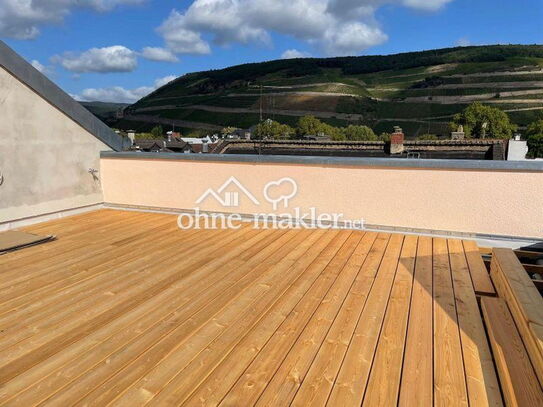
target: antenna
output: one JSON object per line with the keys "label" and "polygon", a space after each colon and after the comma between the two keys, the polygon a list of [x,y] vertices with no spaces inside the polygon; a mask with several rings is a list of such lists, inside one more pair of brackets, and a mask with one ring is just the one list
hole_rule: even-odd
{"label": "antenna", "polygon": [[260,89],[260,122],[264,121],[263,120],[263,87],[261,84]]}

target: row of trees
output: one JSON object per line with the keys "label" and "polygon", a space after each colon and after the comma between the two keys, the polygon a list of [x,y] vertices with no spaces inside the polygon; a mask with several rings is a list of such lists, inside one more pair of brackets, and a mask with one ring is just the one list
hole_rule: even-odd
{"label": "row of trees", "polygon": [[[386,139],[388,135],[384,134],[378,137],[370,127],[362,125],[350,125],[346,127],[336,127],[326,123],[313,116],[306,116],[299,119],[295,128],[272,120],[267,120],[259,124],[255,130],[255,137],[260,138],[265,137],[279,139],[299,138],[309,135],[325,135],[330,137],[334,140],[373,141]],[[462,125],[467,138],[489,138],[510,139],[518,127],[511,122],[508,115],[499,109],[476,102],[467,107],[464,111],[455,115],[451,124],[451,129],[455,130]],[[418,139],[427,140],[433,140],[438,138],[434,135],[423,135]]]}
{"label": "row of trees", "polygon": [[336,127],[323,122],[314,116],[303,116],[298,121],[296,127],[292,127],[272,120],[266,120],[255,127],[254,136],[258,138],[291,139],[295,139],[310,135],[315,136],[322,135],[329,136],[331,139],[341,141],[345,140],[356,141],[375,141],[383,139],[387,135],[377,136],[370,127],[361,125],[350,125],[346,127]]}
{"label": "row of trees", "polygon": [[[335,127],[325,123],[313,116],[305,116],[298,120],[296,128],[270,120],[264,121],[257,126],[254,133],[256,138],[294,139],[309,135],[325,135],[330,137],[334,140],[367,141],[388,140],[391,134],[385,133],[378,136],[370,127],[362,125],[350,125],[346,127]],[[464,111],[455,115],[450,125],[451,130],[455,131],[462,125],[467,138],[481,138],[510,139],[519,127],[511,122],[509,116],[503,111],[498,108],[488,106],[475,102],[467,107]],[[530,124],[526,132],[529,149],[529,155],[534,158],[543,157],[543,119]],[[418,137],[419,140],[438,140],[437,136],[430,134],[426,134]]]}

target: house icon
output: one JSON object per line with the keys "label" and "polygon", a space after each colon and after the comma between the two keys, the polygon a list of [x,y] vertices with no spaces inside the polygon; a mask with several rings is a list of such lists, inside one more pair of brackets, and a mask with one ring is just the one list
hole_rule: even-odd
{"label": "house icon", "polygon": [[[212,197],[224,207],[238,207],[240,204],[240,192],[244,195],[256,205],[260,205],[259,201],[234,177],[232,176],[217,190],[210,188],[204,192],[204,193],[195,203],[199,205],[209,197]],[[231,186],[235,186],[238,191],[232,192],[224,192]]]}

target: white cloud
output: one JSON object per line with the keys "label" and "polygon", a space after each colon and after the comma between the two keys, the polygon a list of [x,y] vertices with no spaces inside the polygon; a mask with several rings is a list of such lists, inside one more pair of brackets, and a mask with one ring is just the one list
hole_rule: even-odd
{"label": "white cloud", "polygon": [[402,2],[405,6],[426,11],[436,11],[438,10],[453,0],[403,0]]}
{"label": "white cloud", "polygon": [[340,16],[344,18],[361,18],[368,17],[372,18],[377,8],[387,4],[394,4],[425,11],[436,11],[440,9],[445,5],[454,0],[329,0],[328,11],[337,16]]}
{"label": "white cloud", "polygon": [[132,89],[128,89],[118,86],[103,88],[88,88],[83,90],[80,94],[77,95],[69,94],[75,99],[79,101],[89,101],[87,102],[96,101],[108,102],[127,103],[133,103],[162,86],[177,78],[178,77],[172,75],[156,79],[153,86],[144,86]]}
{"label": "white cloud", "polygon": [[388,38],[386,34],[381,31],[378,27],[372,27],[366,24],[355,22],[351,22],[338,27],[332,27],[324,32],[323,44],[325,52],[329,55],[352,55],[356,53],[356,50],[364,50],[381,43],[385,42]]}
{"label": "white cloud", "polygon": [[306,58],[311,57],[311,54],[306,52],[300,51],[296,49],[290,49],[285,51],[284,51],[282,55],[281,54],[281,59],[289,59],[302,58]]}
{"label": "white cloud", "polygon": [[87,102],[96,101],[106,102],[129,103],[133,103],[152,92],[155,89],[151,87],[141,87],[134,89],[126,89],[119,86],[107,88],[92,88],[84,89],[80,95],[76,95],[76,99],[80,101],[89,101]]}
{"label": "white cloud", "polygon": [[144,47],[140,54],[144,58],[150,61],[165,62],[179,62],[179,60],[171,50],[165,48],[157,47]]}
{"label": "white cloud", "polygon": [[152,61],[165,62],[178,62],[179,60],[172,51],[164,48],[158,47],[145,47],[140,54],[144,58]]}
{"label": "white cloud", "polygon": [[122,72],[130,72],[136,69],[137,65],[137,54],[133,51],[123,46],[117,45],[103,48],[94,48],[78,54],[69,52],[52,57],[52,61],[60,64],[66,69],[72,72],[80,73],[95,72],[99,73]]}
{"label": "white cloud", "polygon": [[157,79],[154,84],[155,85],[155,89],[157,89],[165,85],[178,78],[179,77],[174,75],[170,75],[165,77]]}
{"label": "white cloud", "polygon": [[64,19],[73,9],[80,8],[89,8],[98,12],[107,12],[120,5],[129,5],[140,4],[147,0],[0,0],[0,36],[8,37],[18,39],[32,39],[37,37],[40,33],[40,26],[61,23]]}
{"label": "white cloud", "polygon": [[183,54],[191,54],[200,55],[209,54],[211,51],[209,44],[201,38],[200,33],[185,28],[184,23],[184,19],[181,14],[174,10],[170,15],[157,30],[163,37],[169,49],[176,53]]}
{"label": "white cloud", "polygon": [[208,54],[211,48],[209,41],[219,45],[234,43],[271,45],[271,33],[273,32],[293,37],[299,40],[306,41],[328,55],[354,55],[387,40],[387,36],[380,28],[375,18],[375,10],[386,4],[394,4],[426,11],[436,11],[452,0],[194,0],[184,13],[174,10],[157,31],[164,37],[167,47],[176,53],[201,54]]}
{"label": "white cloud", "polygon": [[471,45],[471,41],[468,38],[464,37],[462,38],[461,38],[456,41],[456,45],[462,47],[470,46]]}

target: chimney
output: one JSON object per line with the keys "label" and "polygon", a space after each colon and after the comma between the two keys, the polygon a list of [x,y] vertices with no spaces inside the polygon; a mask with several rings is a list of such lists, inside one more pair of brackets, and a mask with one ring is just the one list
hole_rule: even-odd
{"label": "chimney", "polygon": [[209,151],[209,146],[207,142],[205,140],[202,145],[202,153],[208,153]]}
{"label": "chimney", "polygon": [[394,130],[394,131],[391,136],[390,143],[390,152],[392,155],[396,154],[400,154],[404,152],[404,142],[405,136],[401,128],[395,125]]}
{"label": "chimney", "polygon": [[134,130],[128,130],[127,133],[128,138],[131,140],[131,145],[134,145],[135,141],[135,134],[136,134]]}

